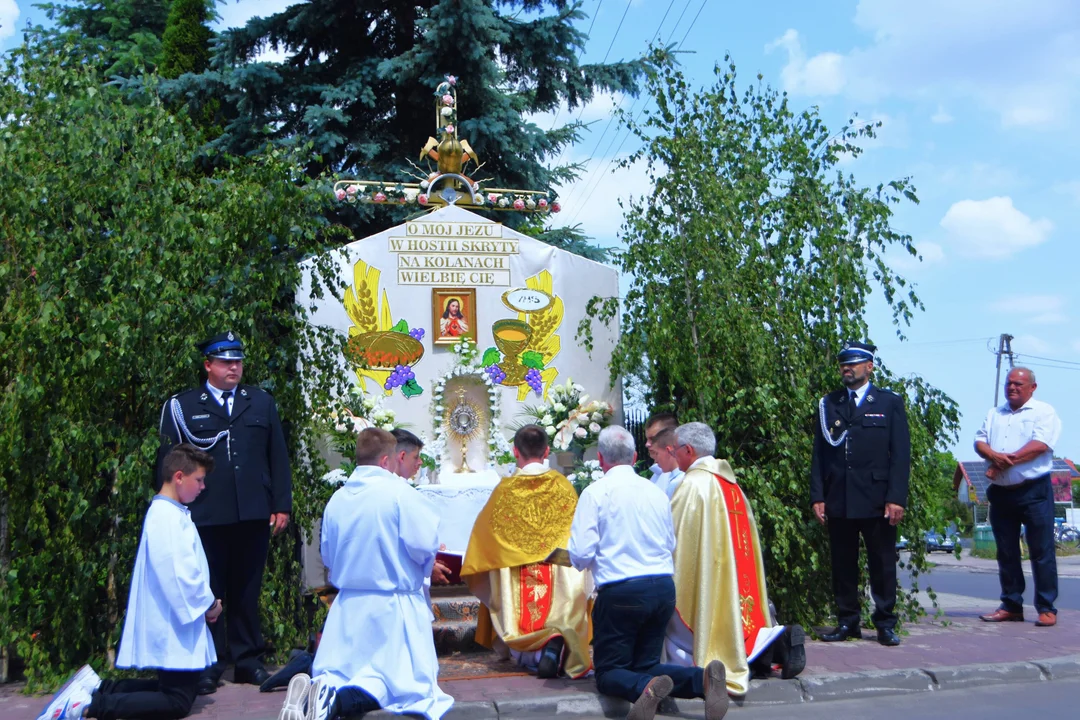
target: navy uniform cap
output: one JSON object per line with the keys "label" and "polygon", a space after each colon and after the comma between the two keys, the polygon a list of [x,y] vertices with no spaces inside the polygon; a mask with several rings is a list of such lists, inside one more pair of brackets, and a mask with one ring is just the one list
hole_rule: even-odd
{"label": "navy uniform cap", "polygon": [[214,336],[198,344],[197,347],[201,353],[208,358],[231,360],[244,360],[243,345],[239,338],[233,332],[229,331]]}
{"label": "navy uniform cap", "polygon": [[855,342],[846,342],[843,348],[837,356],[838,363],[842,365],[859,363],[873,361],[877,347],[871,344]]}

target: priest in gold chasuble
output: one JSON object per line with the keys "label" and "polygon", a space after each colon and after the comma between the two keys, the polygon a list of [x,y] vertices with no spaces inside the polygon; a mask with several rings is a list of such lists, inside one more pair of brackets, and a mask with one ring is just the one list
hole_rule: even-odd
{"label": "priest in gold chasuble", "polygon": [[[750,664],[784,633],[784,627],[776,625],[770,613],[758,533],[754,516],[727,460],[714,459],[715,437],[711,429],[702,423],[690,423],[678,427],[676,455],[686,474],[671,498],[676,544],[673,560],[676,591],[676,611],[669,624],[664,646],[670,663],[703,666],[714,659],[724,663],[729,694],[740,696],[748,691],[751,674]],[[805,663],[801,641],[795,657],[785,657],[789,665]]]}
{"label": "priest in gold chasuble", "polygon": [[553,550],[567,547],[578,496],[572,484],[562,475],[542,464],[548,453],[547,436],[542,429],[532,424],[519,429],[514,438],[514,452],[519,471],[499,483],[475,522],[460,575],[482,603],[475,640],[490,648],[499,638],[523,666],[536,667],[541,678],[556,677],[561,667],[569,677],[582,677],[592,668],[589,651],[590,625],[587,601],[590,590],[587,573],[563,566],[543,563]]}

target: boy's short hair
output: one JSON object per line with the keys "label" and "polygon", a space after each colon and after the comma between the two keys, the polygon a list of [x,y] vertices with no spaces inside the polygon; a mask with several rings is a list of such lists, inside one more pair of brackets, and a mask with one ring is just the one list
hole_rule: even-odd
{"label": "boy's short hair", "polygon": [[160,490],[165,482],[169,482],[178,471],[185,475],[193,474],[197,469],[202,468],[208,474],[213,470],[215,462],[212,456],[208,453],[199,449],[191,444],[184,443],[173,446],[161,461],[161,475],[154,490]]}
{"label": "boy's short hair", "polygon": [[662,411],[651,414],[645,424],[646,429],[662,424],[666,428],[674,428],[678,426],[677,416],[672,412],[666,411]]}
{"label": "boy's short hair", "polygon": [[423,448],[424,444],[422,440],[410,431],[400,428],[396,428],[390,431],[396,441],[396,447],[394,451],[395,454],[402,452],[411,452],[414,450],[419,450]]}
{"label": "boy's short hair", "polygon": [[548,440],[545,431],[537,425],[529,424],[518,429],[514,435],[513,444],[523,458],[530,459],[537,459],[543,457],[548,446]]}
{"label": "boy's short hair", "polygon": [[662,448],[675,447],[678,445],[676,431],[675,427],[667,427],[656,434],[651,443],[653,447],[658,447]]}
{"label": "boy's short hair", "polygon": [[366,466],[379,465],[380,458],[389,456],[394,453],[397,443],[394,435],[387,431],[377,428],[366,428],[357,435],[355,460],[358,465]]}

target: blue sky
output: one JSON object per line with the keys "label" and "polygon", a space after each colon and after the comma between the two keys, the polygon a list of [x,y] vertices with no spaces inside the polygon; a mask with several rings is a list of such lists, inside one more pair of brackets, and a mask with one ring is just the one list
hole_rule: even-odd
{"label": "blue sky", "polygon": [[[655,37],[682,44],[684,71],[696,85],[711,85],[713,65],[730,53],[746,83],[760,72],[769,84],[789,92],[795,107],[817,106],[831,128],[839,128],[852,113],[884,123],[878,139],[848,169],[865,185],[911,175],[922,204],[899,209],[894,225],[913,236],[924,261],[898,258],[898,266],[915,284],[926,307],[899,343],[880,299],[870,306],[872,337],[884,362],[897,373],[918,373],[959,402],[964,421],[956,450],[961,459],[972,458],[971,441],[994,397],[994,357],[988,349],[1002,332],[1014,335],[1013,349],[1038,372],[1038,397],[1056,406],[1065,426],[1057,453],[1080,458],[1080,317],[1080,296],[1070,278],[1080,253],[1074,243],[1080,219],[1080,3],[1073,0],[836,0],[828,1],[778,0],[766,3],[673,0],[584,0],[584,10],[596,18],[585,60],[633,58]],[[562,222],[578,222],[602,244],[617,244],[621,214],[616,198],[648,191],[642,171],[633,168],[612,176],[613,160],[635,149],[613,128],[600,140],[613,107],[631,108],[633,98],[602,97],[583,110],[582,119],[596,121],[568,157],[589,163],[587,174],[577,185],[564,189]],[[0,42],[5,50],[22,39],[16,29],[43,16],[25,0],[0,0]],[[286,0],[239,0],[219,5],[223,28],[239,24],[255,13],[269,14],[291,3]],[[554,118],[536,118],[541,127]]]}

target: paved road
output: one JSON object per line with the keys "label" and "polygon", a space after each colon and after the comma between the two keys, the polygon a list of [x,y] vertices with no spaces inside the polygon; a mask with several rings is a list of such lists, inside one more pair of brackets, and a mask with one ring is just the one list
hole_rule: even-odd
{"label": "paved road", "polygon": [[[1044,717],[1076,717],[1076,699],[1080,694],[1080,679],[1037,683],[980,687],[963,690],[928,692],[855,700],[822,701],[796,705],[743,708],[732,707],[727,720],[775,720],[795,718],[799,720],[836,720],[840,718],[872,718],[878,720],[956,720],[971,718],[982,720],[1014,720],[1044,713]],[[579,720],[605,720],[598,716]]]}
{"label": "paved road", "polygon": [[[920,575],[919,582],[920,590],[930,586],[937,592],[964,595],[980,598],[986,598],[989,602],[987,611],[993,610],[1000,598],[1000,585],[996,574],[944,568],[939,566],[935,568],[928,574]],[[1060,609],[1069,609],[1080,610],[1080,578],[1059,578],[1059,597],[1055,604]],[[1029,612],[1034,612],[1031,606],[1033,590],[1033,582],[1030,576],[1026,576],[1025,603]],[[902,583],[907,587],[911,586],[908,574],[902,571]]]}

